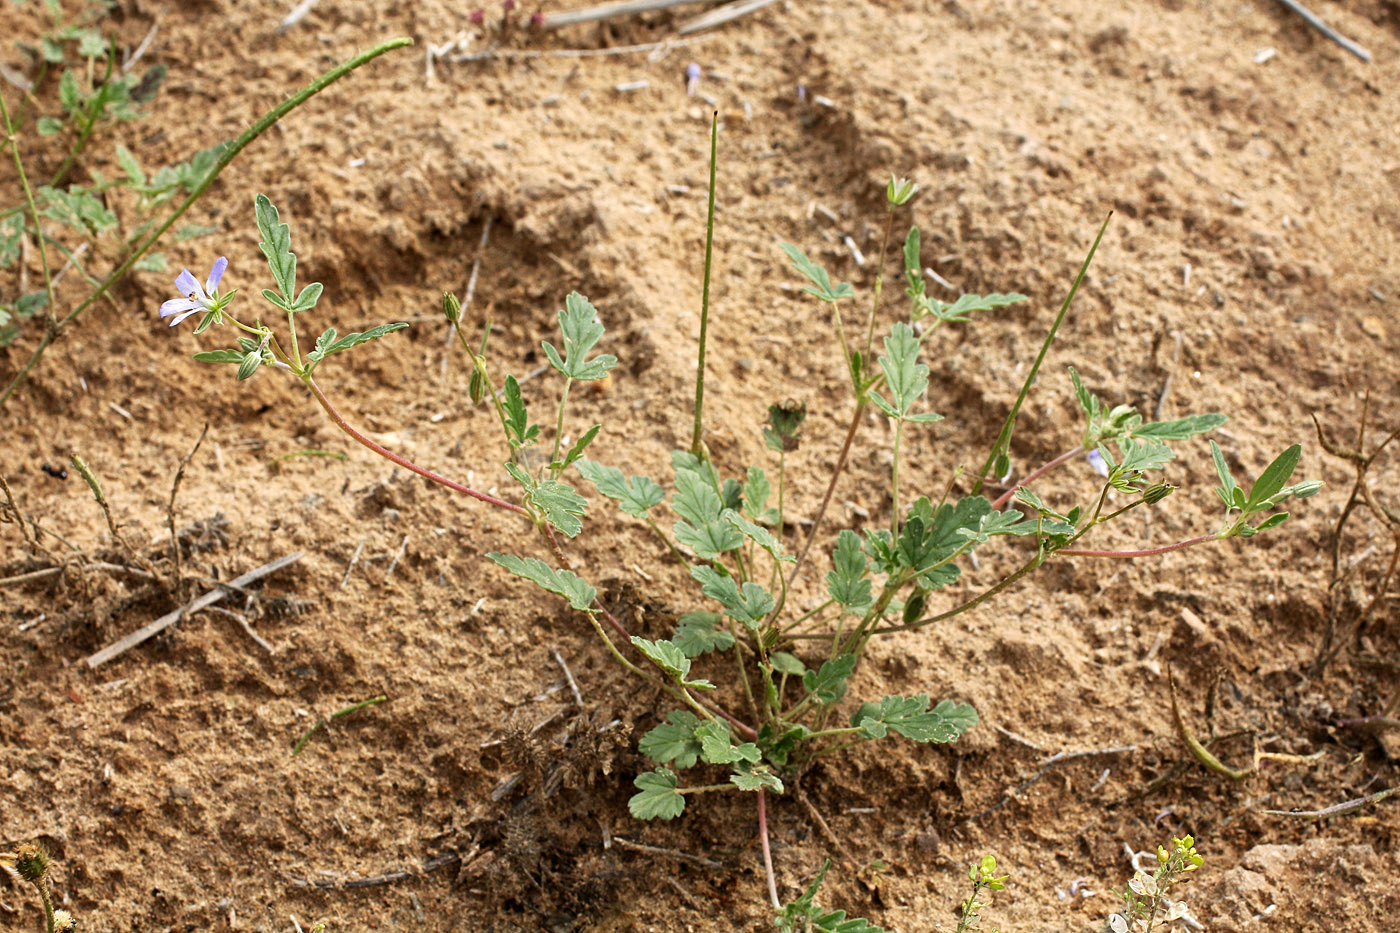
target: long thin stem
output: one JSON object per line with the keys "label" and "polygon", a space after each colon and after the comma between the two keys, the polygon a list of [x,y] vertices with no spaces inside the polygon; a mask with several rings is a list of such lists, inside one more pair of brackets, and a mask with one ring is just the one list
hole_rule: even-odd
{"label": "long thin stem", "polygon": [[768,889],[771,902],[774,909],[781,910],[782,906],[778,896],[773,866],[767,827],[766,810],[766,791],[760,787],[757,793],[757,805],[759,832],[761,843]]}
{"label": "long thin stem", "polygon": [[1205,535],[1199,537],[1156,548],[1124,551],[1073,549],[1064,549],[1056,551],[1056,555],[1128,559],[1163,554],[1217,540],[1216,535]]}
{"label": "long thin stem", "polygon": [[96,290],[46,332],[40,342],[0,396],[0,407],[4,406],[47,351],[59,332],[78,318],[132,268],[198,199],[239,152],[288,113],[340,78],[390,50],[413,44],[411,38],[398,38],[381,44],[352,58],[326,73],[270,111],[250,127],[225,149],[202,182],[174,211],[166,221],[139,245],[113,270]]}
{"label": "long thin stem", "polygon": [[901,418],[896,424],[891,472],[892,476],[891,490],[892,506],[892,516],[891,523],[893,539],[897,540],[899,536],[900,516],[899,481],[900,452],[904,422]]}
{"label": "long thin stem", "polygon": [[566,377],[559,401],[553,449],[550,458],[550,463],[558,462],[563,436],[565,414],[572,378]]}
{"label": "long thin stem", "polygon": [[867,329],[867,339],[865,347],[865,359],[868,364],[873,352],[873,340],[875,332],[875,325],[883,287],[883,271],[887,247],[892,231],[894,212],[894,206],[890,205],[887,210],[887,223],[882,240],[876,268],[877,272],[871,309]]}
{"label": "long thin stem", "polygon": [[421,467],[383,447],[359,432],[344,419],[312,377],[306,376],[303,380],[322,407],[336,424],[352,438],[375,453],[423,477],[448,488],[495,506],[530,517],[530,513],[523,507],[475,490]]}
{"label": "long thin stem", "polygon": [[34,223],[35,233],[39,249],[46,290],[47,302],[45,306],[47,325],[46,337],[56,331],[57,325],[54,309],[54,295],[52,277],[40,217],[27,176],[24,170],[7,107],[0,96],[0,115],[3,119],[7,139],[12,141],[11,150],[18,177],[22,186],[28,208]]}
{"label": "long thin stem", "polygon": [[793,585],[797,579],[806,557],[820,529],[821,523],[844,467],[857,430],[866,407],[864,403],[858,402],[839,455],[837,464],[834,470],[821,504],[813,520],[812,528],[804,545],[788,578],[789,586]]}
{"label": "long thin stem", "polygon": [[980,493],[983,483],[981,478],[993,475],[995,463],[1000,455],[1007,453],[1015,421],[1026,399],[1052,343],[1084,279],[1112,216],[1111,211],[1101,227],[1061,307],[1059,312],[1046,337],[984,465],[979,472],[977,481],[972,491],[973,496]]}
{"label": "long thin stem", "polygon": [[1044,464],[1007,489],[1002,495],[992,502],[992,508],[1000,510],[1014,497],[1017,486],[1025,486],[1034,481],[1044,474],[1070,460],[1085,449],[1081,445],[1058,456]]}
{"label": "long thin stem", "polygon": [[696,384],[694,419],[691,453],[698,458],[703,457],[703,410],[706,355],[713,248],[713,239],[716,196],[718,112],[712,114],[712,123],[708,204],[701,317]]}
{"label": "long thin stem", "polygon": [[50,183],[50,187],[57,187],[76,163],[79,156],[85,147],[105,109],[110,91],[109,83],[115,62],[115,42],[107,56],[107,68],[101,83],[96,90],[85,114],[85,122],[81,129],[77,140]]}

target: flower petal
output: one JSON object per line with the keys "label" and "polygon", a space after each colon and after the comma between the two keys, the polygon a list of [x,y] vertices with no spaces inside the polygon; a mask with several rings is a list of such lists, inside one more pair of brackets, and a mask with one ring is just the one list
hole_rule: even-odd
{"label": "flower petal", "polygon": [[213,295],[217,290],[222,277],[228,265],[228,259],[225,257],[220,257],[214,262],[206,284],[206,290],[209,295]]}
{"label": "flower petal", "polygon": [[170,321],[170,326],[173,327],[179,324],[192,315],[203,309],[197,306],[196,307],[178,314]]}
{"label": "flower petal", "polygon": [[159,312],[160,317],[163,318],[182,312],[197,310],[203,306],[198,301],[185,298],[169,299],[161,305]]}
{"label": "flower petal", "polygon": [[205,293],[195,277],[190,273],[188,269],[184,269],[176,279],[174,284],[178,291],[184,296],[189,297],[196,295],[201,298],[206,297]]}

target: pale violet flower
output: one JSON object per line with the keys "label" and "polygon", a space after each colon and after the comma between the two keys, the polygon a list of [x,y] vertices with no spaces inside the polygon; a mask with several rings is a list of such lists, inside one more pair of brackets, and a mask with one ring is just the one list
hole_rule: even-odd
{"label": "pale violet flower", "polygon": [[174,284],[184,297],[167,300],[161,306],[158,313],[162,319],[174,316],[169,325],[174,327],[196,312],[217,312],[226,306],[233,293],[222,296],[218,295],[218,286],[228,265],[227,257],[219,257],[213,265],[206,283],[202,286],[188,269],[182,270]]}
{"label": "pale violet flower", "polygon": [[1108,477],[1110,471],[1107,464],[1102,455],[1096,448],[1088,452],[1086,458],[1093,469],[1103,477]]}

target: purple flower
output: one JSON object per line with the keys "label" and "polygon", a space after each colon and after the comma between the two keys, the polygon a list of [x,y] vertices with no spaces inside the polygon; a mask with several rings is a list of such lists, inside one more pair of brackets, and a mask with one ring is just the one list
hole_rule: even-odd
{"label": "purple flower", "polygon": [[226,304],[218,299],[217,290],[223,274],[228,266],[227,257],[219,257],[214,263],[204,286],[185,268],[173,283],[185,297],[168,300],[161,305],[158,313],[162,319],[173,316],[169,326],[175,326],[198,311],[218,311]]}
{"label": "purple flower", "polygon": [[693,96],[698,88],[701,76],[701,69],[698,63],[691,62],[686,69],[686,87],[688,96]]}
{"label": "purple flower", "polygon": [[1096,472],[1103,477],[1108,477],[1110,472],[1108,466],[1101,453],[1096,449],[1088,452],[1086,456],[1087,461]]}

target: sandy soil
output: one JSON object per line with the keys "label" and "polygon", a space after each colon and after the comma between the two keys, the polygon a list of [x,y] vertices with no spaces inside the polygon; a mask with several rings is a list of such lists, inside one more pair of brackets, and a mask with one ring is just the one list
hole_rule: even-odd
{"label": "sandy soil", "polygon": [[[1397,784],[1394,737],[1338,727],[1338,719],[1378,714],[1396,689],[1397,611],[1390,595],[1320,677],[1312,671],[1332,598],[1349,619],[1368,601],[1393,547],[1383,526],[1363,514],[1341,544],[1356,573],[1329,594],[1331,538],[1353,471],[1319,447],[1310,416],[1349,444],[1369,390],[1374,438],[1398,425],[1400,9],[1392,0],[1316,0],[1317,11],[1376,55],[1364,65],[1268,0],[783,2],[663,53],[424,64],[430,45],[489,46],[461,4],[322,1],[297,27],[275,31],[290,3],[128,0],[103,23],[129,48],[160,24],[147,58],[171,69],[149,119],[105,130],[81,169],[104,169],[114,140],[156,167],[233,136],[290,92],[357,51],[399,34],[416,40],[317,96],[242,154],[187,218],[220,233],[163,247],[175,271],[229,256],[228,283],[255,293],[267,279],[251,217],[254,192],[268,194],[291,224],[303,280],[326,283],[313,328],[414,324],[322,371],[344,413],[383,444],[481,488],[511,489],[491,415],[468,404],[466,361],[447,347],[436,299],[482,262],[470,319],[491,318],[496,371],[532,372],[566,293],[577,288],[599,305],[620,368],[604,390],[576,393],[575,417],[607,425],[594,456],[655,478],[688,437],[699,307],[710,107],[723,118],[709,396],[709,447],[727,474],[766,457],[757,429],[769,404],[794,396],[812,411],[790,498],[793,515],[814,513],[851,411],[839,351],[821,309],[801,292],[776,243],[795,241],[866,295],[875,280],[888,172],[914,176],[923,189],[901,220],[923,229],[925,261],[961,291],[1023,291],[1031,301],[945,332],[930,344],[931,407],[948,415],[908,447],[909,488],[941,491],[952,468],[980,463],[1101,220],[1115,213],[1093,270],[1018,425],[1012,454],[1021,474],[1073,445],[1080,434],[1067,363],[1102,397],[1170,417],[1219,410],[1232,418],[1216,438],[1241,474],[1301,441],[1302,475],[1329,483],[1274,534],[1129,563],[1066,558],[954,624],[879,641],[852,689],[951,696],[975,704],[983,723],[952,746],[885,743],[809,773],[801,790],[841,844],[836,848],[793,794],[776,801],[771,818],[781,892],[794,897],[828,855],[838,860],[821,900],[900,932],[952,927],[971,859],[991,851],[1013,878],[989,915],[1003,931],[1099,930],[1131,868],[1124,853],[1191,831],[1208,861],[1188,900],[1208,929],[1384,930],[1398,911],[1395,802],[1314,824],[1261,811],[1328,806]],[[138,273],[62,338],[0,417],[0,466],[22,510],[96,559],[129,563],[80,479],[44,473],[78,451],[100,474],[123,534],[166,573],[166,508],[175,471],[207,421],[209,435],[184,475],[177,511],[190,594],[296,550],[305,557],[263,584],[252,623],[271,655],[227,616],[203,612],[93,672],[82,658],[184,602],[131,576],[79,570],[0,590],[0,844],[40,836],[59,856],[57,892],[90,930],[290,930],[322,919],[333,930],[768,930],[752,801],[720,799],[669,824],[635,823],[627,812],[638,737],[669,707],[619,672],[578,616],[483,559],[488,550],[533,548],[513,518],[456,499],[356,447],[291,383],[264,372],[244,385],[189,358],[215,343],[156,320],[171,274]],[[638,633],[659,638],[701,598],[642,525],[600,502],[570,554]],[[1183,488],[1157,513],[1100,539],[1105,547],[1157,546],[1215,529],[1220,519],[1205,440],[1195,440],[1166,476]],[[1240,783],[1203,770],[1175,736],[1164,674],[1171,663],[1198,733],[1251,731],[1264,751],[1320,756],[1306,763],[1270,761]],[[888,429],[871,417],[822,536],[887,516]],[[600,49],[668,39],[696,7],[501,39],[504,49]],[[952,606],[1018,565],[1016,545],[995,548],[941,600]],[[0,528],[0,578],[47,567],[9,524]],[[389,701],[339,721],[293,760],[290,747],[317,717],[382,692]],[[30,893],[0,886],[0,924],[33,929]],[[0,34],[34,39],[41,24],[33,5],[0,8]],[[26,137],[20,151],[38,176],[62,158],[58,145]],[[1051,488],[1066,503],[1092,489],[1088,466],[1074,464]],[[6,383],[32,347],[33,331],[0,355]],[[1133,751],[1077,758],[1038,774],[1052,754],[1127,747]],[[524,384],[529,402],[552,400],[558,385],[545,375]],[[1248,738],[1215,746],[1233,767],[1250,761]],[[585,702],[577,708],[554,653],[570,666]],[[821,572],[791,598],[817,604]],[[689,61],[704,71],[695,97],[683,87]],[[23,72],[28,60],[9,42],[0,60]],[[412,876],[368,887],[345,884],[395,872]],[[283,458],[312,447],[349,456]],[[7,204],[21,198],[7,159]],[[1058,897],[1078,877],[1092,894]],[[1378,491],[1398,472],[1378,462]]]}

